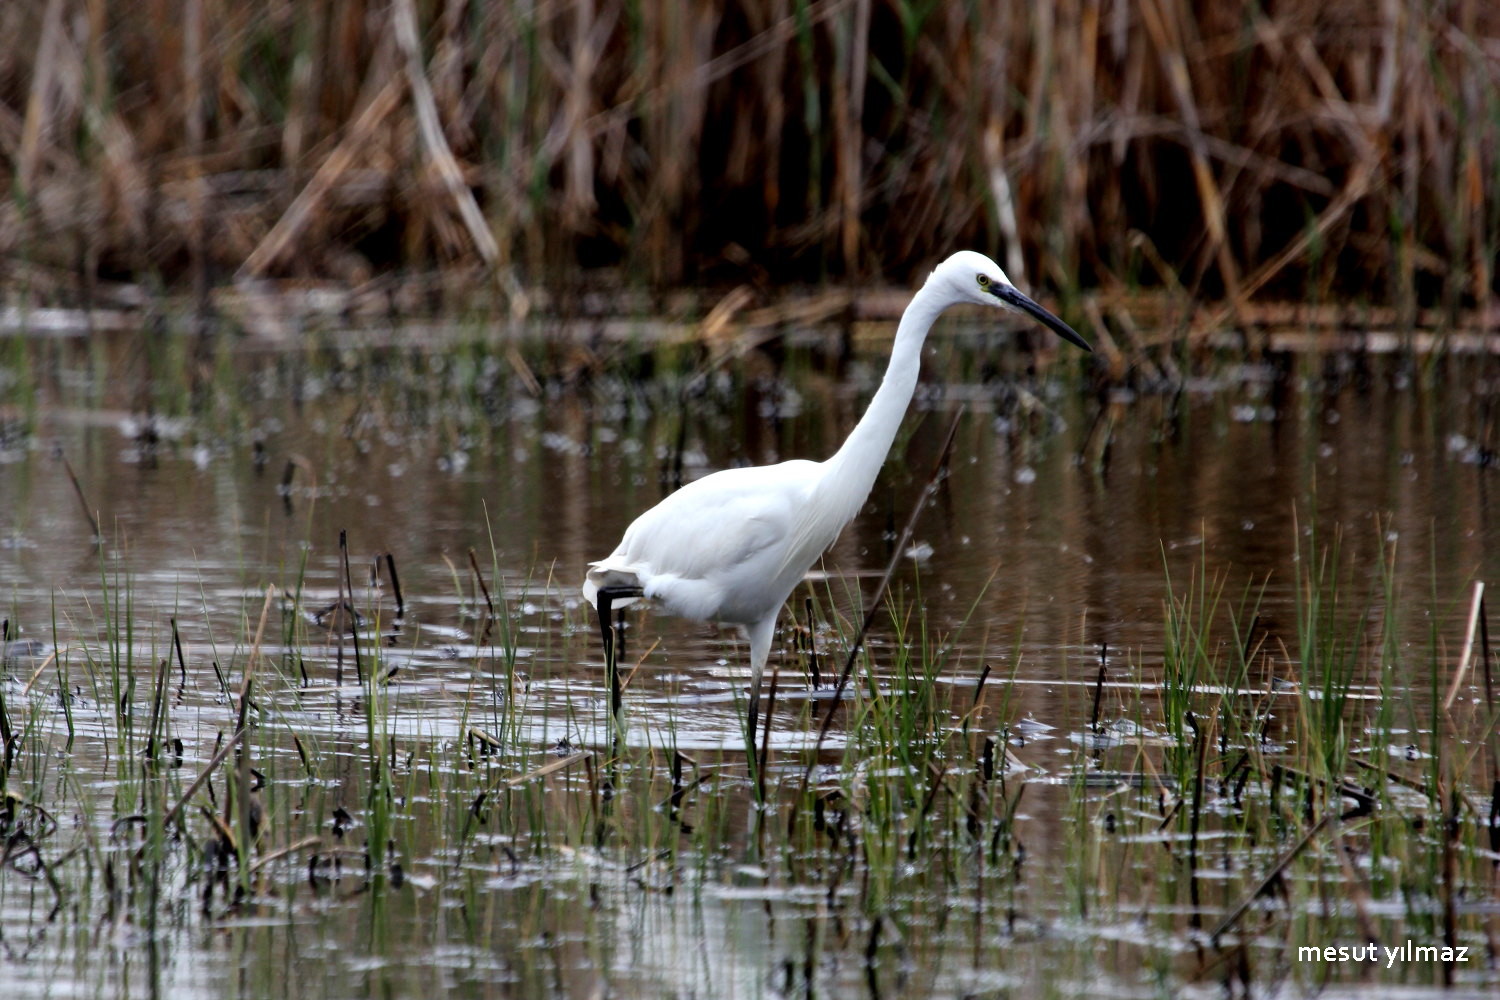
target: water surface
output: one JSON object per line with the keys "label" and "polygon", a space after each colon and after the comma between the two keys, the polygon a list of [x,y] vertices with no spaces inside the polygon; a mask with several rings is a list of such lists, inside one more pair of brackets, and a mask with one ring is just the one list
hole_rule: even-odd
{"label": "water surface", "polygon": [[[1456,663],[1471,583],[1496,577],[1492,451],[1496,370],[1488,357],[1210,356],[1177,385],[1101,384],[1070,355],[1023,356],[1003,337],[950,322],[931,340],[917,399],[869,501],[782,616],[770,786],[795,789],[851,632],[893,552],[899,556],[888,606],[868,638],[873,685],[900,696],[893,663],[914,647],[942,652],[933,685],[952,725],[971,739],[1009,745],[1027,787],[1010,831],[1024,846],[1025,865],[1001,872],[962,862],[958,881],[891,870],[889,892],[758,842],[741,732],[745,644],[728,628],[629,614],[626,766],[603,782],[592,758],[514,787],[530,770],[611,744],[596,626],[577,589],[586,562],[609,552],[629,521],[677,485],[720,468],[831,454],[874,392],[892,329],[804,331],[719,365],[691,347],[605,340],[540,328],[519,336],[391,334],[376,348],[334,331],[295,351],[130,334],[10,345],[0,426],[0,580],[11,633],[45,648],[14,647],[3,671],[8,712],[35,747],[7,787],[65,807],[69,842],[122,870],[65,863],[62,833],[43,852],[61,875],[62,912],[35,866],[0,887],[0,920],[16,995],[360,995],[441,990],[459,995],[1149,995],[1164,982],[1208,987],[1191,917],[1140,895],[1153,920],[1095,919],[1069,887],[1100,863],[1072,853],[1077,827],[1077,776],[1100,763],[1093,701],[1123,746],[1159,746],[1169,727],[1155,690],[1164,668],[1166,601],[1207,579],[1264,655],[1248,684],[1296,690],[1299,567],[1325,559],[1344,596],[1338,614],[1373,647],[1388,610],[1414,651],[1440,631]],[[292,849],[248,900],[225,898],[194,851],[167,848],[154,878],[130,879],[131,814],[157,677],[168,678],[169,783],[181,794],[234,728],[246,666],[255,662],[256,745],[268,813],[322,838],[316,862]],[[396,775],[390,869],[366,878],[370,747],[378,743]],[[650,810],[672,794],[671,759],[681,752],[698,780],[692,836]],[[1264,941],[1254,953],[1260,979],[1310,986],[1327,970],[1297,968]],[[900,554],[893,547],[957,423],[949,471]],[[1403,731],[1420,732],[1437,688],[1430,671],[1409,677]],[[344,580],[343,532],[363,648],[328,616]],[[862,738],[842,714],[816,759],[831,768]],[[484,804],[459,795],[474,773],[493,775]],[[1398,758],[1387,728],[1359,751]],[[826,683],[808,689],[809,635]],[[471,729],[495,736],[503,752],[484,758]],[[1357,681],[1372,692],[1380,658],[1368,657]],[[1432,969],[1410,969],[1402,982],[1435,983]],[[373,704],[364,672],[389,680]]]}

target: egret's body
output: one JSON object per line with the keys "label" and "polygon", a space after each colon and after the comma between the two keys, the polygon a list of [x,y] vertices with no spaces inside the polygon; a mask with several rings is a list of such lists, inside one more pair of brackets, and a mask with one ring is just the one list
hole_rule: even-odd
{"label": "egret's body", "polygon": [[610,606],[643,597],[662,612],[696,620],[739,624],[747,630],[750,647],[750,733],[755,733],[760,683],[780,609],[810,568],[863,506],[895,437],[916,385],[922,344],[938,315],[949,306],[966,302],[1007,307],[1027,312],[1085,350],[1089,347],[1076,332],[1016,290],[997,265],[982,254],[962,250],[938,266],[910,302],[899,324],[887,372],[867,411],[837,453],[823,462],[795,460],[768,466],[722,470],[686,485],[640,516],[629,526],[614,553],[590,565],[582,592],[600,614],[608,661],[612,654],[608,617]]}

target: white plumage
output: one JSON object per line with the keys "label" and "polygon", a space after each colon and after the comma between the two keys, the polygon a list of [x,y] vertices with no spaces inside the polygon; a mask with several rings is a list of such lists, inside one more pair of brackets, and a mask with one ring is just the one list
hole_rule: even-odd
{"label": "white plumage", "polygon": [[823,462],[796,460],[769,466],[723,470],[686,485],[634,520],[613,554],[590,565],[582,592],[600,612],[607,659],[612,656],[607,609],[644,597],[660,611],[690,619],[738,624],[745,628],[750,642],[750,734],[756,731],[760,682],[780,609],[798,583],[862,507],[899,428],[916,383],[922,344],[936,317],[949,306],[965,302],[1005,307],[1026,313],[1086,350],[1090,347],[1075,331],[1014,288],[997,265],[983,254],[961,250],[938,266],[911,300],[899,324],[887,372],[866,413],[834,456]]}

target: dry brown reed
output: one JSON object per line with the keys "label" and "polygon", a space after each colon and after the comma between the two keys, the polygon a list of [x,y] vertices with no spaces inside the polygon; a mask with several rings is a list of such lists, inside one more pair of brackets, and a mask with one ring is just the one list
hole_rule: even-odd
{"label": "dry brown reed", "polygon": [[1500,228],[1500,9],[1489,3],[1130,0],[955,4],[876,0],[740,0],[698,5],[665,0],[547,0],[494,4],[401,0],[143,0],[17,0],[1,5],[0,146],[0,256],[10,297],[51,300],[119,294],[114,279],[205,289],[238,276],[363,282],[392,269],[497,276],[513,297],[525,286],[569,287],[580,269],[613,268],[619,285],[788,280],[901,280],[958,246],[990,248],[1028,283],[1127,291],[1147,285],[1221,301],[1225,318],[1268,297],[1384,303],[1412,321],[1420,307],[1489,307]]}

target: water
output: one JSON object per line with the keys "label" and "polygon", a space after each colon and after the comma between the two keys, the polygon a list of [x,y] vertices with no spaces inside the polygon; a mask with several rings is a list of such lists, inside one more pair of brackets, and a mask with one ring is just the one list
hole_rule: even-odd
{"label": "water", "polygon": [[[652,346],[645,324],[638,347],[581,338],[477,344],[461,331],[388,336],[384,347],[335,333],[296,353],[125,336],[12,346],[0,430],[0,586],[8,622],[45,649],[14,648],[3,669],[7,710],[31,747],[7,787],[31,802],[66,810],[38,856],[0,875],[0,921],[13,995],[652,995],[1147,995],[1171,985],[1215,990],[1222,973],[1202,971],[1201,921],[1122,880],[1149,920],[1090,914],[1077,888],[1148,868],[1161,848],[1111,842],[1113,864],[1074,852],[1080,823],[1158,826],[1151,792],[1125,792],[1169,731],[1160,698],[1169,596],[1211,579],[1262,653],[1247,681],[1258,706],[1295,685],[1298,569],[1326,557],[1346,596],[1338,614],[1375,647],[1389,579],[1410,656],[1437,629],[1456,664],[1472,581],[1496,578],[1492,448],[1497,371],[1489,358],[1218,357],[1174,390],[1091,386],[1065,356],[1036,366],[995,337],[953,323],[929,345],[924,382],[870,501],[784,615],[770,773],[773,823],[786,818],[810,746],[826,785],[861,736],[845,711],[819,743],[828,692],[808,692],[800,644],[809,633],[830,676],[956,421],[951,471],[897,563],[891,609],[870,634],[878,687],[898,698],[893,661],[923,640],[945,654],[933,685],[950,728],[988,735],[1010,750],[1025,786],[1011,828],[1026,861],[992,871],[944,841],[861,875],[757,837],[741,732],[745,644],[727,628],[631,615],[625,768],[604,780],[584,754],[611,741],[596,628],[576,589],[586,562],[610,551],[629,520],[679,482],[728,466],[831,454],[878,382],[890,329],[861,329],[846,358],[840,331],[803,331],[775,349],[712,368],[689,347]],[[252,663],[262,800],[274,829],[250,897],[236,901],[186,845],[162,846],[120,819],[138,807],[155,676],[167,678],[166,736],[182,741],[163,767],[175,802],[235,728],[244,675]],[[388,749],[395,780],[387,867],[367,878],[371,746]],[[364,648],[313,617],[341,594],[343,530]],[[695,832],[674,831],[665,811],[673,755],[686,754]],[[1407,726],[1415,745],[1439,684],[1410,676]],[[1295,986],[1319,981],[1261,944],[1257,973]],[[1401,761],[1388,722],[1354,749]],[[876,806],[829,799],[828,813],[871,824]],[[1257,863],[1226,844],[1219,862],[1246,880]],[[1222,914],[1242,891],[1237,882],[1200,909]],[[391,678],[374,704],[356,670]],[[1098,733],[1090,729],[1101,657],[1106,666]],[[1369,698],[1379,669],[1361,666],[1355,696]],[[206,812],[188,823],[198,847],[212,839]],[[498,739],[503,752],[485,758],[473,729]],[[1300,734],[1267,722],[1266,738],[1295,744]],[[1092,760],[1101,792],[1076,784]]]}

